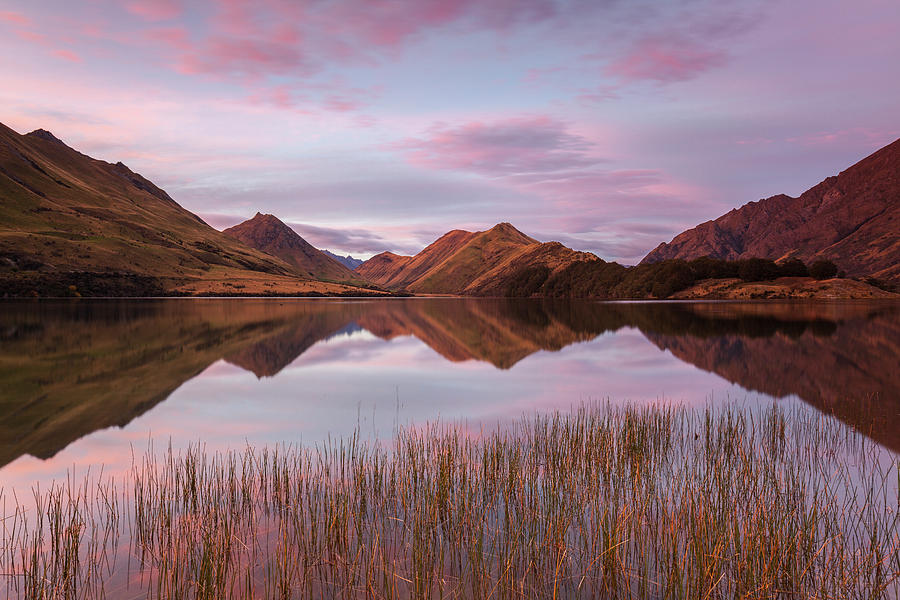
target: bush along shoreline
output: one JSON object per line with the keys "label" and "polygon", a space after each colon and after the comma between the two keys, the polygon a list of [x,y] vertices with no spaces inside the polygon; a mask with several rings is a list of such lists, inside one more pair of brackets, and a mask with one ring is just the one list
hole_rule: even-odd
{"label": "bush along shoreline", "polygon": [[[818,260],[808,266],[801,260],[792,258],[778,263],[770,259],[754,258],[729,261],[704,257],[691,260],[673,259],[630,267],[601,260],[575,262],[554,273],[547,266],[534,266],[523,268],[510,277],[504,294],[509,297],[592,298],[609,299],[665,299],[704,280],[736,279],[745,282],[763,282],[785,277],[810,277],[821,280],[845,276],[832,261]],[[891,284],[868,277],[864,283],[889,292],[896,291]]]}

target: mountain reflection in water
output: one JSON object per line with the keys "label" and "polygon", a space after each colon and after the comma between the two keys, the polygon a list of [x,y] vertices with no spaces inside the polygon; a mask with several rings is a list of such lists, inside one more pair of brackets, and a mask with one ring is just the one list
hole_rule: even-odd
{"label": "mountain reflection in water", "polygon": [[554,351],[625,327],[638,329],[649,342],[683,361],[741,386],[777,398],[793,394],[818,409],[836,416],[897,453],[900,448],[900,304],[868,303],[614,303],[513,300],[415,298],[382,300],[218,299],[3,303],[0,321],[0,466],[26,453],[46,459],[88,433],[115,425],[122,427],[167,398],[177,388],[221,359],[261,377],[274,377],[314,345],[333,336],[365,330],[383,340],[412,335],[449,361],[482,361],[506,370],[540,350]]}

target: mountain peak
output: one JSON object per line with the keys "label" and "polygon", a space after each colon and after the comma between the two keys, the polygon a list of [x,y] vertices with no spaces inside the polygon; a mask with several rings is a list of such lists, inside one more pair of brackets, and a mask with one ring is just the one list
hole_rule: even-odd
{"label": "mountain peak", "polygon": [[41,128],[40,128],[26,134],[26,135],[39,138],[45,140],[63,145],[65,145],[63,142],[49,131]]}
{"label": "mountain peak", "polygon": [[473,233],[458,229],[448,232],[413,257],[399,256],[386,252],[375,256],[361,265],[356,271],[375,283],[391,289],[404,289],[418,293],[463,294],[487,294],[502,295],[506,292],[506,280],[520,269],[531,266],[544,266],[552,270],[558,270],[575,261],[597,259],[592,255],[575,252],[558,243],[541,244],[523,233],[507,222],[502,222],[487,230]]}
{"label": "mountain peak", "polygon": [[255,248],[271,253],[271,246],[294,248],[311,248],[307,242],[289,226],[274,215],[257,212],[254,217],[230,228],[225,229],[224,232]]}
{"label": "mountain peak", "polygon": [[349,268],[312,246],[291,227],[274,215],[257,212],[254,217],[223,231],[227,235],[236,239],[251,247],[277,257],[292,265],[299,274],[321,280],[346,281],[359,279]]}
{"label": "mountain peak", "polygon": [[508,222],[502,222],[497,224],[485,233],[488,233],[505,237],[522,244],[529,244],[538,243],[538,241],[525,234]]}

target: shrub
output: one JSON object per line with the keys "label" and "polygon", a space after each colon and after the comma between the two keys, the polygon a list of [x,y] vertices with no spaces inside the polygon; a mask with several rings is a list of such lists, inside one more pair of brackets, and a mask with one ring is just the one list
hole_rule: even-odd
{"label": "shrub", "polygon": [[771,259],[753,258],[738,260],[738,276],[745,281],[756,281],[771,280],[777,278],[781,274],[778,266]]}
{"label": "shrub", "polygon": [[710,279],[718,279],[738,277],[738,270],[736,262],[712,258],[707,256],[692,260],[688,263],[694,274],[695,280]]}
{"label": "shrub", "polygon": [[809,276],[809,270],[802,260],[795,258],[789,258],[779,265],[781,276],[788,277],[805,277]]}
{"label": "shrub", "polygon": [[810,275],[816,279],[820,280],[832,278],[836,276],[839,268],[831,261],[826,259],[821,259],[816,261],[810,266],[809,271]]}
{"label": "shrub", "polygon": [[550,274],[550,270],[547,266],[541,265],[540,266],[528,267],[517,272],[509,281],[506,291],[506,297],[529,297],[538,292],[543,286]]}

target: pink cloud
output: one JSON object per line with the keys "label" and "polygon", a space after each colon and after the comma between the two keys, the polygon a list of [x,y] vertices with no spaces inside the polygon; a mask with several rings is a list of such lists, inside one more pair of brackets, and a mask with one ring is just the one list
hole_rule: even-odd
{"label": "pink cloud", "polygon": [[491,123],[473,122],[454,128],[438,125],[431,127],[426,138],[409,138],[393,146],[405,152],[410,161],[417,164],[446,169],[471,171],[491,177],[510,176],[531,173],[544,173],[596,165],[601,160],[591,154],[592,144],[584,138],[567,132],[565,123],[547,116],[532,116],[515,118]]}
{"label": "pink cloud", "polygon": [[299,50],[291,46],[263,40],[238,39],[219,37],[207,41],[204,46],[194,47],[190,53],[183,55],[177,69],[184,74],[203,74],[230,77],[246,78],[252,81],[259,79],[266,74],[308,74],[310,70]]}
{"label": "pink cloud", "polygon": [[362,104],[361,102],[348,98],[333,95],[325,99],[324,105],[331,110],[338,112],[347,112],[354,111],[360,108]]}
{"label": "pink cloud", "polygon": [[193,47],[190,42],[190,37],[186,28],[180,27],[157,28],[149,30],[145,34],[148,39],[159,41],[176,50],[186,52],[191,51]]}
{"label": "pink cloud", "polygon": [[668,37],[652,36],[639,41],[622,57],[608,64],[606,70],[608,74],[629,82],[647,80],[667,83],[691,79],[708,70],[724,63],[725,54],[721,51],[704,46],[684,37],[672,36]]}
{"label": "pink cloud", "polygon": [[9,11],[0,11],[0,22],[4,22],[23,26],[27,26],[31,24],[30,19],[23,14]]}
{"label": "pink cloud", "polygon": [[63,49],[59,49],[52,52],[56,56],[72,62],[82,62],[82,58],[77,54],[70,50]]}
{"label": "pink cloud", "polygon": [[138,0],[127,3],[126,7],[128,11],[149,21],[170,20],[179,17],[183,11],[182,3],[178,0]]}
{"label": "pink cloud", "polygon": [[82,58],[75,52],[71,50],[57,47],[54,40],[46,35],[29,30],[17,29],[15,32],[16,36],[23,40],[30,42],[47,50],[54,56],[73,62],[82,62]]}
{"label": "pink cloud", "polygon": [[16,35],[20,38],[24,40],[38,44],[44,45],[48,45],[48,40],[46,36],[42,34],[27,30],[17,30]]}
{"label": "pink cloud", "polygon": [[793,144],[795,143],[809,146],[852,145],[884,146],[896,140],[900,133],[900,129],[884,129],[876,130],[856,127],[845,129],[812,133],[801,136],[787,138],[783,141]]}
{"label": "pink cloud", "polygon": [[[162,44],[171,54],[171,66],[181,74],[215,78],[247,87],[253,97],[273,97],[269,90],[276,86],[292,86],[291,103],[282,92],[273,104],[283,108],[294,108],[297,101],[310,102],[325,110],[339,112],[358,111],[367,104],[358,92],[335,85],[332,90],[307,91],[311,83],[337,64],[377,64],[384,52],[394,52],[424,32],[453,25],[465,30],[493,29],[501,30],[523,22],[539,22],[556,14],[556,4],[550,0],[499,1],[487,4],[476,0],[419,0],[415,2],[383,2],[361,3],[350,0],[338,0],[321,3],[298,3],[291,0],[267,0],[263,2],[249,2],[245,0],[211,0],[196,11],[203,27],[192,28],[190,37],[184,27],[152,29],[145,32],[145,40]],[[169,0],[143,0],[127,5],[131,12],[149,20],[172,18],[182,13],[180,4]]]}
{"label": "pink cloud", "polygon": [[618,100],[620,97],[616,86],[598,86],[597,88],[591,89],[582,89],[576,100],[583,104],[591,104],[602,103],[614,100]]}
{"label": "pink cloud", "polygon": [[[355,88],[334,83],[325,84],[312,82],[305,84],[287,84],[269,85],[264,82],[251,81],[253,90],[247,97],[248,102],[257,106],[270,106],[302,114],[314,114],[314,107],[338,113],[354,112],[368,105],[371,99],[380,94],[378,89],[369,89]],[[370,128],[374,123],[373,117],[360,115],[353,121]]]}
{"label": "pink cloud", "polygon": [[598,251],[604,256],[635,262],[655,244],[660,230],[659,221],[666,220],[666,232],[674,221],[690,223],[692,218],[688,216],[697,190],[674,181],[664,172],[656,169],[612,168],[612,163],[600,157],[595,144],[586,137],[571,132],[565,123],[547,116],[529,116],[490,122],[473,122],[454,127],[439,125],[430,128],[423,137],[407,139],[390,147],[403,152],[410,163],[430,168],[475,174],[490,178],[496,184],[537,199],[531,211],[546,227],[581,235],[568,240],[580,244],[575,248]]}

